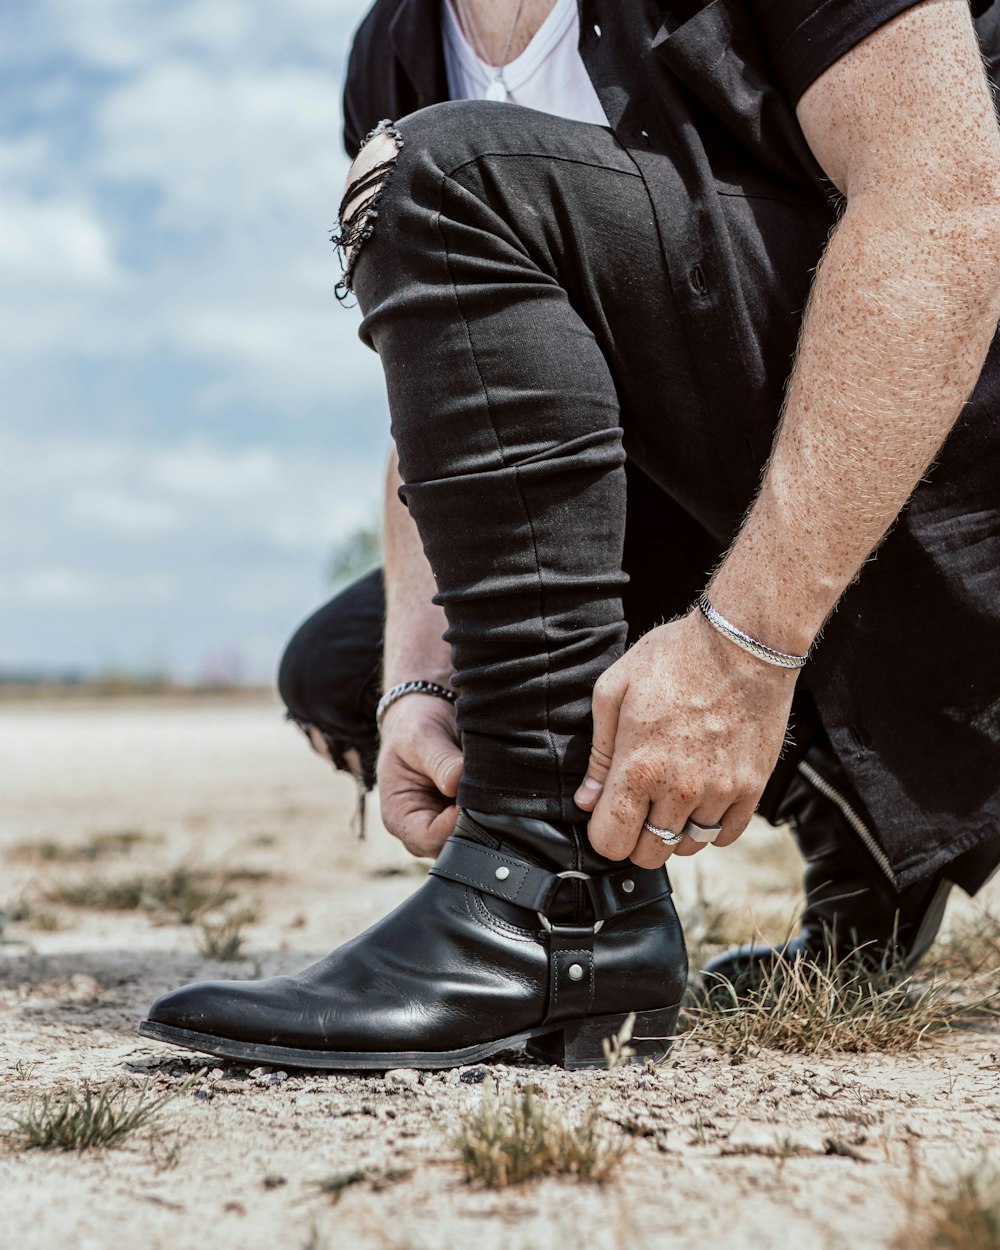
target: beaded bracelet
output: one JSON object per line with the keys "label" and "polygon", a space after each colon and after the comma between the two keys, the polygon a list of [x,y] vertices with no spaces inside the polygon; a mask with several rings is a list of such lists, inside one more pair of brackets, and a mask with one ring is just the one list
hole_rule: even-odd
{"label": "beaded bracelet", "polygon": [[444,699],[453,704],[457,697],[456,692],[432,681],[418,679],[408,681],[398,684],[382,695],[377,705],[375,717],[376,727],[380,732],[383,719],[388,709],[400,699],[409,694],[427,694]]}

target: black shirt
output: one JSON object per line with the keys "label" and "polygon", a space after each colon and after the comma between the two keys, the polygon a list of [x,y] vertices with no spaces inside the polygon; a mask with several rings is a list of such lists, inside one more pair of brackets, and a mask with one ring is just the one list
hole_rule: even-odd
{"label": "black shirt", "polygon": [[[618,141],[630,151],[650,190],[694,376],[713,423],[739,422],[745,456],[719,455],[712,483],[712,507],[697,519],[724,545],[731,538],[754,492],[773,437],[812,276],[839,208],[837,195],[813,157],[795,118],[795,103],[810,84],[860,40],[914,3],[908,0],[580,0],[582,57]],[[1000,828],[1000,340],[995,340],[979,383],[928,480],[922,482],[874,561],[845,595],[801,679],[815,699],[829,736],[876,825],[901,884],[909,883]],[[351,155],[380,118],[398,118],[449,97],[440,32],[440,0],[377,0],[356,33],[345,91],[345,143]],[[1000,63],[1000,5],[974,5],[980,42],[995,74]]]}

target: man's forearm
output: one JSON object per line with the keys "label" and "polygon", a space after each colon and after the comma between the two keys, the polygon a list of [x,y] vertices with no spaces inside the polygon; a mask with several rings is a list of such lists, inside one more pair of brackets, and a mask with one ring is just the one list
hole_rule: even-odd
{"label": "man's forearm", "polygon": [[718,609],[769,644],[787,651],[805,651],[846,587],[895,519],[948,434],[982,369],[1000,309],[1000,132],[968,6],[958,0],[914,4],[861,41],[810,86],[796,106],[796,117],[819,164],[846,197],[847,209],[814,280],[784,414],[760,495],[711,589]]}
{"label": "man's forearm", "polygon": [[400,483],[397,458],[394,451],[387,468],[383,524],[384,570],[386,597],[386,611],[383,682],[385,690],[401,682],[416,679],[432,680],[448,685],[452,671],[449,646],[441,638],[447,625],[444,610],[432,602],[436,586],[413,520],[396,494]]}
{"label": "man's forearm", "polygon": [[781,425],[759,495],[731,551],[713,580],[711,593],[718,610],[770,645],[789,652],[806,651],[840,596],[895,519],[951,429],[980,374],[1000,313],[998,214],[989,206],[905,220],[901,208],[872,197],[850,206],[830,242],[815,281]]}

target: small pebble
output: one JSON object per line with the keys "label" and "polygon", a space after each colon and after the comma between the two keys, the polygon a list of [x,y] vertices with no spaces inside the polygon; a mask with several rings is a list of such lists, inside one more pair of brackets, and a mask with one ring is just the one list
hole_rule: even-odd
{"label": "small pebble", "polygon": [[288,1072],[278,1070],[270,1073],[261,1078],[260,1083],[265,1084],[280,1084],[288,1079]]}
{"label": "small pebble", "polygon": [[200,1089],[195,1092],[194,1096],[196,1100],[207,1100],[211,1099],[213,1095],[211,1090]]}
{"label": "small pebble", "polygon": [[481,1084],[485,1079],[487,1075],[487,1069],[483,1066],[476,1066],[459,1071],[459,1078],[462,1084]]}
{"label": "small pebble", "polygon": [[287,1178],[282,1175],[274,1173],[269,1173],[264,1176],[263,1180],[263,1184],[266,1189],[274,1189],[282,1186],[287,1183]]}
{"label": "small pebble", "polygon": [[458,1084],[461,1079],[461,1072],[457,1069],[451,1069],[444,1078],[446,1083],[450,1085]]}
{"label": "small pebble", "polygon": [[216,1082],[222,1079],[224,1075],[224,1070],[221,1068],[214,1068],[207,1075],[207,1081]]}
{"label": "small pebble", "polygon": [[386,1082],[392,1085],[408,1087],[416,1087],[419,1083],[419,1074],[416,1070],[403,1068],[392,1070],[386,1073]]}

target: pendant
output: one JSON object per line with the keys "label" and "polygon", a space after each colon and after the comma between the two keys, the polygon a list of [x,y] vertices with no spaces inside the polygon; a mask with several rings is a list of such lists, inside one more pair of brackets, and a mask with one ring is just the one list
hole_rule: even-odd
{"label": "pendant", "polygon": [[486,100],[497,102],[507,102],[509,99],[509,92],[507,87],[501,76],[497,75],[487,86],[483,98]]}

